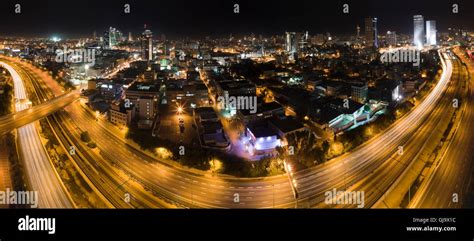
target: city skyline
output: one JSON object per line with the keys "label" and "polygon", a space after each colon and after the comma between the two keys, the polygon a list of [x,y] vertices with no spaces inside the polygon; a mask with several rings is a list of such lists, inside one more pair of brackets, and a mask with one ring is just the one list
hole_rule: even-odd
{"label": "city skyline", "polygon": [[0,27],[0,36],[47,37],[53,35],[59,35],[63,38],[90,37],[93,31],[98,31],[99,35],[111,26],[115,27],[126,33],[130,32],[135,36],[141,34],[143,25],[147,24],[152,32],[156,33],[155,37],[163,34],[170,38],[201,38],[207,36],[224,37],[230,34],[241,35],[253,33],[267,35],[281,34],[287,31],[308,31],[312,33],[329,33],[339,35],[355,35],[357,25],[363,26],[365,16],[371,16],[378,19],[377,27],[379,34],[388,31],[394,31],[400,34],[409,34],[413,31],[411,25],[413,16],[419,14],[424,16],[427,20],[439,18],[443,20],[437,22],[437,28],[439,32],[444,32],[450,27],[464,28],[468,30],[473,28],[473,22],[468,10],[472,7],[473,3],[468,1],[459,1],[459,12],[455,14],[451,13],[452,5],[444,3],[434,3],[427,1],[418,1],[414,2],[406,1],[384,4],[373,1],[348,1],[349,7],[349,13],[343,13],[342,7],[345,2],[339,1],[328,3],[322,3],[311,1],[297,1],[290,4],[283,1],[272,2],[262,1],[255,3],[248,1],[236,1],[239,5],[239,13],[234,13],[234,3],[211,0],[186,4],[183,8],[179,2],[169,2],[135,0],[130,2],[130,14],[123,13],[125,3],[114,1],[103,1],[96,3],[92,1],[82,2],[73,8],[69,8],[63,3],[56,1],[49,1],[45,3],[34,3],[24,4],[20,14],[14,14],[15,3],[10,3],[11,8],[2,8],[0,12],[7,22],[16,21],[16,26],[4,25]]}

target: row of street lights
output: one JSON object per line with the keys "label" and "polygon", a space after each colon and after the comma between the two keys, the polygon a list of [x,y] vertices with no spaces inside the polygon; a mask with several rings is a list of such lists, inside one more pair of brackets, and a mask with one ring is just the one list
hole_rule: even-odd
{"label": "row of street lights", "polygon": [[285,170],[288,175],[289,180],[294,196],[294,197],[296,201],[296,207],[295,205],[296,209],[298,205],[298,199],[297,182],[294,173],[292,169],[292,166],[285,161],[284,159],[283,161],[283,165],[284,163]]}

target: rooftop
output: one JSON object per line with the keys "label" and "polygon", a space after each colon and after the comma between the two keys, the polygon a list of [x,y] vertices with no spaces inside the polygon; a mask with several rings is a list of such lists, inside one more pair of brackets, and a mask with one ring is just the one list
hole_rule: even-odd
{"label": "rooftop", "polygon": [[267,103],[264,103],[258,104],[256,110],[258,111],[255,113],[250,113],[251,110],[245,109],[241,109],[240,111],[244,116],[253,115],[270,111],[283,110],[283,106],[280,104],[276,102],[271,102]]}
{"label": "rooftop", "polygon": [[266,126],[261,124],[257,125],[250,125],[247,127],[252,134],[253,134],[255,138],[265,137],[274,136],[278,134],[273,130]]}
{"label": "rooftop", "polygon": [[294,131],[300,129],[304,127],[301,123],[291,116],[286,116],[282,118],[280,118],[274,117],[269,120],[271,124],[272,124],[277,128],[284,133],[286,133]]}
{"label": "rooftop", "polygon": [[255,85],[250,83],[250,82],[245,80],[243,81],[227,81],[219,82],[219,84],[223,90],[233,90],[245,88],[255,88]]}
{"label": "rooftop", "polygon": [[135,91],[152,92],[157,92],[159,91],[159,87],[156,83],[152,82],[136,82],[130,86],[127,90],[128,91]]}

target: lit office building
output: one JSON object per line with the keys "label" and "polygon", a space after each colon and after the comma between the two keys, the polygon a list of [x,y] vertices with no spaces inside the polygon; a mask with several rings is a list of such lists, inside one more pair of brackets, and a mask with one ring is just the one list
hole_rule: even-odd
{"label": "lit office building", "polygon": [[396,46],[397,44],[397,36],[395,31],[387,31],[386,37],[386,41],[387,45],[392,46]]}
{"label": "lit office building", "polygon": [[104,32],[103,43],[104,48],[110,49],[117,45],[122,39],[122,33],[118,30],[110,26],[108,30]]}
{"label": "lit office building", "polygon": [[307,30],[306,32],[302,33],[297,33],[298,47],[299,48],[298,51],[302,51],[306,49],[308,45],[309,34]]}
{"label": "lit office building", "polygon": [[367,83],[358,83],[351,86],[351,95],[353,100],[359,103],[365,103],[367,100],[368,91],[368,87]]}
{"label": "lit office building", "polygon": [[432,20],[428,20],[427,22],[426,20],[426,43],[429,45],[436,45],[437,43],[437,34],[436,25],[436,21]]}
{"label": "lit office building", "polygon": [[365,32],[366,46],[369,47],[373,47],[378,48],[378,41],[377,22],[377,18],[367,17],[365,19]]}
{"label": "lit office building", "polygon": [[150,30],[146,30],[142,33],[141,48],[142,52],[142,56],[143,60],[152,61],[153,59],[153,52],[152,37],[152,33]]}
{"label": "lit office building", "polygon": [[297,34],[294,32],[286,32],[285,41],[285,49],[288,54],[292,54],[297,52],[298,44],[297,38]]}
{"label": "lit office building", "polygon": [[421,48],[423,47],[424,43],[425,34],[424,29],[424,19],[422,15],[414,15],[414,38],[413,43],[416,47]]}

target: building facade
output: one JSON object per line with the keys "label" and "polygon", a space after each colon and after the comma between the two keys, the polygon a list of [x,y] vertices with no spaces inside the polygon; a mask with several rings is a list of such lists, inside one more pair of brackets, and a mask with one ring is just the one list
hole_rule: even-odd
{"label": "building facade", "polygon": [[436,25],[436,21],[432,20],[428,20],[427,22],[426,20],[426,41],[427,45],[431,45],[432,46],[437,45],[437,34]]}
{"label": "building facade", "polygon": [[366,46],[369,47],[373,47],[378,48],[378,41],[377,22],[377,18],[367,17],[365,19],[365,32]]}
{"label": "building facade", "polygon": [[414,35],[413,44],[418,48],[422,48],[424,45],[425,34],[424,27],[424,19],[422,15],[414,15],[413,19],[414,21]]}

